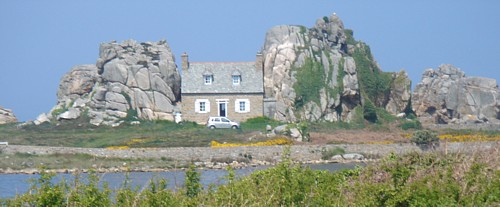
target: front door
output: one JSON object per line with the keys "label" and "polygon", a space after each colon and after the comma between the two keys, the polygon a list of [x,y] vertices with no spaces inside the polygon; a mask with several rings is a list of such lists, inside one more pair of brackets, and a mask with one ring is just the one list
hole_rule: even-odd
{"label": "front door", "polygon": [[219,102],[219,116],[225,117],[228,115],[226,114],[227,108],[227,102]]}

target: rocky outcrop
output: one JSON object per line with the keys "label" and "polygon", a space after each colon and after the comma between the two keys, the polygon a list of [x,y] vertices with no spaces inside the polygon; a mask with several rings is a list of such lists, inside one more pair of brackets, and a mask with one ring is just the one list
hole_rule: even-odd
{"label": "rocky outcrop", "polygon": [[485,122],[496,123],[500,123],[500,94],[497,82],[493,79],[480,77],[466,77],[464,72],[452,65],[447,64],[439,66],[438,70],[428,69],[424,72],[421,82],[415,88],[412,101],[414,110],[418,116],[436,123],[446,124],[449,123],[481,123]]}
{"label": "rocky outcrop", "polygon": [[62,78],[57,94],[58,102],[49,114],[43,114],[34,122],[39,124],[49,120],[57,120],[76,119],[84,116],[89,118],[91,123],[95,125],[117,125],[125,119],[168,120],[173,120],[172,113],[176,102],[179,98],[180,90],[180,76],[175,63],[174,58],[166,41],[138,43],[133,40],[128,40],[121,43],[114,42],[101,44],[98,59],[96,65],[84,65],[76,66]]}
{"label": "rocky outcrop", "polygon": [[410,104],[411,94],[411,80],[405,70],[401,70],[400,72],[392,74],[392,84],[390,90],[389,98],[386,105],[385,103],[385,108],[389,113],[394,114],[403,113],[408,112],[408,109],[412,107],[408,104]]}
{"label": "rocky outcrop", "polygon": [[[355,108],[362,105],[363,101],[360,74],[360,70],[367,70],[364,74],[373,73],[382,73],[373,59],[366,44],[356,41],[352,37],[352,31],[345,30],[342,22],[339,17],[334,14],[329,17],[324,17],[317,20],[315,26],[309,29],[303,26],[296,26],[282,25],[271,28],[266,35],[262,53],[264,58],[264,76],[265,96],[266,100],[275,100],[275,111],[271,118],[279,120],[292,122],[300,120],[317,121],[350,121],[353,117],[353,112]],[[398,89],[392,96],[386,95],[378,106],[387,108],[395,114],[401,112],[408,105],[411,83],[405,73],[396,73],[394,77],[394,88]],[[365,51],[368,57],[358,55],[357,51]]]}
{"label": "rocky outcrop", "polygon": [[13,113],[12,110],[3,108],[4,107],[0,106],[0,124],[13,123],[18,121],[16,117]]}

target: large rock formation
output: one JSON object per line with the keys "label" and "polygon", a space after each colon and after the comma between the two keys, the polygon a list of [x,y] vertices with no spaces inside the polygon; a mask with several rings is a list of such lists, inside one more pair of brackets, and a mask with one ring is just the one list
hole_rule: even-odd
{"label": "large rock formation", "polygon": [[173,120],[172,114],[175,103],[179,98],[180,90],[180,77],[172,54],[166,41],[138,43],[132,39],[119,44],[115,42],[101,44],[99,56],[96,65],[84,65],[76,66],[62,78],[57,95],[59,101],[49,114],[41,114],[34,123],[41,123],[48,120],[76,119],[84,116],[90,118],[90,123],[97,125],[103,124],[108,125],[115,125],[120,123],[125,119],[148,119]]}
{"label": "large rock formation", "polygon": [[4,107],[0,106],[0,124],[12,123],[17,122],[17,119],[13,113],[12,110],[3,108]]}
{"label": "large rock formation", "polygon": [[444,124],[449,123],[480,123],[485,122],[496,123],[500,123],[500,92],[496,80],[488,78],[476,77],[466,77],[463,71],[451,65],[448,64],[439,66],[438,70],[428,69],[424,72],[421,82],[415,88],[412,100],[414,110],[419,117],[430,119],[432,122]]}
{"label": "large rock formation", "polygon": [[[374,60],[367,45],[361,42],[355,41],[350,30],[345,30],[342,21],[334,14],[329,17],[318,19],[313,27],[309,29],[303,26],[294,26],[284,25],[274,27],[267,32],[263,48],[264,66],[264,81],[266,102],[274,102],[274,110],[269,114],[272,118],[284,121],[296,121],[300,120],[317,121],[350,121],[353,117],[353,110],[367,100],[372,102],[377,106],[387,108],[394,114],[402,112],[410,100],[410,82],[405,72],[395,74],[382,72]],[[376,84],[385,86],[379,89],[369,84]],[[378,84],[381,80],[386,80],[386,84]],[[374,77],[377,80],[362,80]],[[367,93],[369,97],[362,97]],[[370,91],[373,87],[376,91]],[[390,90],[394,88],[398,90]]]}

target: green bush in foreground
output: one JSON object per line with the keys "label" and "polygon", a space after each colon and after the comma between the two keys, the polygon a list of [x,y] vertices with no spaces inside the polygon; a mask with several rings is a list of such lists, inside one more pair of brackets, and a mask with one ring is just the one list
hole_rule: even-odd
{"label": "green bush in foreground", "polygon": [[97,188],[98,179],[90,179],[86,182],[78,182],[68,184],[64,180],[56,184],[50,182],[52,174],[45,174],[33,183],[32,192],[20,195],[13,199],[1,201],[0,206],[500,206],[500,152],[492,150],[477,152],[474,156],[465,154],[414,153],[402,156],[393,154],[377,162],[362,168],[332,172],[315,170],[293,163],[285,156],[282,162],[272,168],[255,172],[248,176],[237,178],[231,168],[227,177],[227,184],[206,189],[198,189],[199,180],[194,176],[190,181],[195,193],[186,195],[186,188],[175,191],[166,188],[166,180],[162,179],[151,180],[150,185],[140,189],[125,184],[114,194],[105,186]]}

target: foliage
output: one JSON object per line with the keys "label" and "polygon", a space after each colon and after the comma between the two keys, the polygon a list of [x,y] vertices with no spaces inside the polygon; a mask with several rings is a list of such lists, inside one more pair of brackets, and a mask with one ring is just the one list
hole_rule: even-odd
{"label": "foliage", "polygon": [[404,155],[392,154],[363,168],[349,169],[331,172],[311,169],[298,164],[294,164],[290,158],[290,149],[285,149],[281,163],[274,167],[254,172],[248,176],[238,177],[230,167],[225,184],[203,190],[200,184],[199,173],[191,166],[186,172],[186,183],[184,187],[175,191],[166,188],[166,179],[154,179],[140,190],[129,185],[127,181],[115,193],[111,193],[107,186],[98,187],[98,177],[90,178],[84,183],[79,178],[70,184],[64,180],[54,183],[52,174],[44,174],[32,184],[32,191],[11,199],[0,201],[1,206],[167,206],[496,206],[500,205],[500,171],[498,167],[500,156],[498,150],[479,151],[471,155],[465,154],[411,153]]}
{"label": "foliage", "polygon": [[349,45],[355,45],[357,42],[354,38],[353,30],[349,29],[344,29],[344,33],[346,36],[346,43]]}
{"label": "foliage", "polygon": [[417,119],[411,120],[411,119],[409,120],[403,120],[403,121],[400,126],[403,130],[413,129],[417,129],[418,130],[422,129],[422,126],[419,120]]}
{"label": "foliage", "polygon": [[260,131],[264,132],[266,130],[266,126],[269,125],[273,127],[275,127],[283,123],[280,122],[276,120],[274,120],[264,116],[259,117],[251,118],[240,124],[243,131],[244,132],[256,131]]}
{"label": "foliage", "polygon": [[439,145],[439,139],[435,133],[431,131],[427,130],[417,130],[419,131],[415,131],[410,139],[413,143],[418,144],[416,145],[422,147],[425,149],[428,147],[434,148],[434,147]]}
{"label": "foliage", "polygon": [[190,197],[191,198],[196,196],[201,192],[202,188],[202,186],[200,182],[201,173],[196,171],[194,164],[191,164],[188,169],[185,173],[186,174],[185,179],[186,192],[186,196]]}
{"label": "foliage", "polygon": [[139,120],[137,116],[138,116],[138,114],[137,110],[133,109],[129,108],[131,109],[127,109],[127,114],[126,116],[123,120],[127,122],[135,121]]}
{"label": "foliage", "polygon": [[341,155],[345,154],[345,149],[340,147],[333,147],[335,148],[326,149],[321,152],[322,156],[321,155],[321,159],[326,160],[330,160],[333,156],[337,155]]}
{"label": "foliage", "polygon": [[[265,122],[255,123],[241,123],[241,130],[207,130],[205,126],[197,124],[193,122],[183,122],[183,124],[177,124],[171,121],[153,121],[141,120],[141,124],[135,125],[124,123],[117,127],[101,126],[90,125],[87,120],[87,126],[79,121],[73,122],[69,121],[61,123],[57,125],[53,124],[32,125],[20,128],[17,128],[15,124],[0,126],[0,140],[9,142],[9,144],[24,145],[56,146],[77,147],[92,147],[105,148],[111,146],[127,146],[131,148],[164,147],[207,147],[212,140],[220,142],[249,142],[248,137],[254,135],[256,131],[265,131],[268,124],[274,127],[283,123],[273,120],[265,121],[261,118]],[[270,139],[263,136],[258,138],[264,141]],[[142,140],[138,142],[132,142],[132,140]]]}
{"label": "foliage", "polygon": [[68,107],[67,109],[64,105],[64,107],[55,109],[51,112],[52,117],[56,117],[61,114],[67,111],[68,111]]}
{"label": "foliage", "polygon": [[363,106],[363,115],[364,119],[373,123],[375,123],[377,120],[378,119],[375,106],[370,102],[372,101],[367,100]]}
{"label": "foliage", "polygon": [[319,97],[320,97],[319,91],[324,87],[325,83],[325,77],[322,64],[310,58],[306,58],[304,64],[299,68],[292,69],[297,72],[295,76],[297,80],[293,86],[296,93],[295,107],[299,109],[305,106],[308,102],[313,101],[319,105],[320,103]]}
{"label": "foliage", "polygon": [[325,23],[328,23],[329,22],[329,18],[327,16],[323,16],[323,21],[324,19]]}
{"label": "foliage", "polygon": [[362,93],[376,105],[374,106],[380,107],[384,105],[384,101],[386,100],[390,93],[390,89],[392,84],[392,73],[382,72],[376,64],[371,53],[369,46],[363,43],[359,43],[354,50],[353,57],[355,61],[358,74],[358,79]]}
{"label": "foliage", "polygon": [[467,142],[488,141],[500,141],[500,132],[487,132],[483,131],[479,132],[475,132],[455,131],[457,132],[453,132],[442,134],[441,134],[437,137],[441,140],[445,140],[451,142]]}
{"label": "foliage", "polygon": [[290,145],[294,143],[290,140],[290,139],[282,137],[283,138],[278,138],[270,140],[252,143],[220,143],[216,141],[211,141],[211,146],[212,148],[225,147],[232,147],[251,146],[266,146],[285,145]]}

